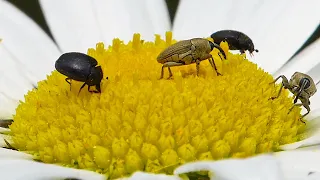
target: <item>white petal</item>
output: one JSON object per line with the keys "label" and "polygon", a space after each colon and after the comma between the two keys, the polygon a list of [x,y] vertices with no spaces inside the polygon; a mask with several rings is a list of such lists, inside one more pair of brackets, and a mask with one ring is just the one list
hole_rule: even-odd
{"label": "white petal", "polygon": [[[1,24],[0,29],[0,35],[3,40],[1,43],[2,48],[4,48],[11,54],[13,58],[9,59],[1,59],[1,63],[2,68],[7,68],[9,61],[15,60],[15,65],[20,68],[17,70],[23,69],[27,71],[29,77],[30,73],[33,76],[31,80],[35,83],[40,80],[46,77],[47,74],[54,70],[54,63],[58,56],[59,52],[56,46],[43,30],[41,30],[37,24],[19,10],[12,5],[6,1],[0,1],[0,20]],[[16,72],[11,73],[6,75],[10,76]]]}
{"label": "white petal", "polygon": [[7,135],[1,134],[0,135],[0,148],[3,147],[7,147],[7,143],[6,145],[5,140],[7,140],[7,142],[11,140],[11,137]]}
{"label": "white petal", "polygon": [[142,38],[149,41],[154,41],[154,34],[159,34],[164,35],[166,30],[167,32],[170,28],[169,17],[165,2],[162,0],[152,0],[154,1],[146,0],[131,1],[121,0],[104,0],[106,1],[92,0],[93,7],[97,17],[97,20],[102,31],[104,41],[107,45],[111,44],[113,39],[117,37],[126,42],[132,39],[133,33],[141,33]]}
{"label": "white petal", "polygon": [[[299,0],[287,0],[285,6],[269,26],[265,28],[263,34],[261,34],[256,38],[254,40],[259,51],[253,61],[257,63],[267,71],[273,73],[276,71],[289,60],[289,59],[303,44],[307,40],[317,27],[319,23],[320,12],[318,8],[316,8],[320,6],[320,1],[316,0],[311,0],[305,3]],[[264,15],[268,16],[275,13],[269,9],[269,12]],[[272,7],[277,6],[278,1],[274,1]],[[260,19],[260,24],[265,24],[264,19]]]}
{"label": "white petal", "polygon": [[0,127],[0,133],[7,133],[11,131],[9,128],[6,128]]}
{"label": "white petal", "polygon": [[14,159],[14,160],[1,159],[0,164],[0,169],[1,179],[12,180],[41,180],[53,178],[57,179],[62,178],[78,178],[84,180],[102,180],[106,179],[105,176],[89,171],[62,167],[54,165],[41,163],[25,160],[18,160]]}
{"label": "white petal", "polygon": [[94,12],[93,5],[91,1],[83,0],[67,0],[69,1],[61,0],[48,1],[46,0],[40,0],[39,2],[44,13],[45,18],[56,41],[63,52],[74,51],[87,52],[87,49],[91,47],[95,47],[96,43],[103,40],[98,25],[97,19]]}
{"label": "white petal", "polygon": [[[268,71],[272,73],[280,67],[298,50],[319,24],[320,11],[316,8],[320,6],[320,1],[316,0],[311,0],[307,2],[303,2],[298,0],[287,0],[279,1],[275,0],[261,1],[255,1],[256,4],[247,5],[254,1],[246,0],[237,3],[231,0],[226,0],[222,1],[216,0],[205,0],[199,1],[185,0],[180,2],[180,6],[177,12],[177,16],[174,23],[174,30],[175,38],[180,39],[195,37],[206,37],[215,31],[223,29],[233,29],[241,31],[247,34],[254,41],[255,48],[259,49],[259,53],[255,53],[255,57],[250,59]],[[248,13],[245,12],[248,6]],[[241,6],[246,9],[240,8]]]}
{"label": "white petal", "polygon": [[1,91],[0,93],[0,119],[10,119],[12,118],[16,108],[19,102],[16,100],[14,100],[4,95]]}
{"label": "white petal", "polygon": [[308,47],[309,48],[304,51],[306,51],[305,56],[301,57],[300,60],[303,61],[308,61],[305,63],[309,63],[312,61],[312,63],[311,63],[313,66],[309,65],[307,66],[311,66],[310,67],[307,72],[307,74],[308,74],[312,77],[316,84],[320,82],[320,60],[319,56],[320,48],[320,38],[317,40]]}
{"label": "white petal", "polygon": [[308,176],[313,177],[308,174],[311,172],[320,172],[320,151],[315,152],[311,151],[286,151],[284,152],[279,152],[275,154],[275,157],[279,160],[282,171],[283,170],[285,178],[287,179],[294,180],[307,179]]}
{"label": "white petal", "polygon": [[32,155],[21,152],[14,150],[4,148],[0,148],[0,157],[1,161],[4,159],[27,159],[32,160]]}
{"label": "white petal", "polygon": [[233,0],[225,0],[221,1],[217,0],[202,0],[198,1],[190,0],[181,0],[177,9],[174,21],[173,28],[174,38],[181,40],[182,39],[187,39],[195,37],[207,37],[211,35],[215,31],[222,29],[227,28],[227,14],[233,7]]}
{"label": "white petal", "polygon": [[[210,36],[213,32],[224,29],[234,29],[243,32],[253,38],[255,43],[257,36],[264,34],[266,27],[268,27],[286,5],[287,1],[277,1],[273,0],[269,1],[259,0],[254,1],[248,0],[239,1],[227,0],[222,1],[220,0],[204,0],[198,1],[186,0],[182,0],[179,4],[176,17],[174,21],[174,32],[176,37],[181,39],[196,37],[205,37]],[[269,13],[271,8],[273,13]],[[263,18],[263,23],[260,22]]]}
{"label": "white petal", "polygon": [[[317,83],[320,79],[320,70],[319,72],[320,64],[319,54],[320,48],[320,39],[318,39],[307,47],[276,72],[274,75],[276,77],[282,75],[286,75],[284,76],[289,77],[296,71],[309,74],[314,80]],[[319,66],[317,68],[316,64],[317,65]]]}
{"label": "white petal", "polygon": [[246,180],[250,179],[255,180],[253,179],[260,180],[272,180],[283,179],[280,171],[278,162],[277,162],[275,157],[271,155],[260,155],[258,156],[252,157],[244,159],[232,159],[216,161],[206,161],[190,163],[183,165],[179,167],[175,170],[174,174],[181,174],[185,173],[198,171],[203,170],[207,170],[215,174],[211,179],[230,180]]}
{"label": "white petal", "polygon": [[135,172],[134,174],[129,177],[125,178],[120,178],[116,180],[183,180],[177,176],[168,175],[162,174],[157,174],[142,172]]}
{"label": "white petal", "polygon": [[4,63],[0,67],[0,84],[2,84],[0,87],[0,119],[11,119],[20,100],[24,100],[24,95],[36,85],[36,82],[41,78],[36,78],[35,74],[27,70],[24,65],[13,56],[8,50],[5,46],[6,40],[0,43],[0,55],[1,63]]}
{"label": "white petal", "polygon": [[305,116],[309,119],[306,130],[306,136],[308,136],[308,138],[304,139],[304,140],[289,144],[281,146],[281,149],[286,150],[290,150],[299,148],[305,146],[310,146],[319,145],[320,143],[320,116],[316,116],[319,114],[320,114],[320,110],[319,108],[311,112],[310,117],[309,116]]}

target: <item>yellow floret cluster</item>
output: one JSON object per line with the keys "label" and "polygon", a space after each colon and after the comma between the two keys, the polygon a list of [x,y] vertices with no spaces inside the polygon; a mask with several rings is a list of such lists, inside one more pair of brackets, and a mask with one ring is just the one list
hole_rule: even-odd
{"label": "yellow floret cluster", "polygon": [[245,55],[233,54],[229,52],[227,43],[220,43],[227,55],[227,60],[221,60],[216,49],[211,52],[219,71],[224,75],[219,77],[207,61],[201,62],[199,78],[197,77],[195,64],[171,68],[174,75],[173,79],[167,80],[168,72],[165,68],[165,78],[159,80],[162,65],[158,63],[156,59],[158,54],[167,47],[176,41],[172,40],[172,34],[168,32],[164,41],[157,34],[154,42],[145,42],[141,40],[139,34],[135,34],[132,41],[126,44],[115,38],[111,47],[105,48],[103,43],[98,43],[95,49],[89,49],[88,54],[96,59],[102,67],[104,75],[101,85],[102,94],[89,93],[85,88],[77,95],[82,82],[72,81],[72,89],[65,81],[65,76],[54,70],[45,80],[38,83],[38,88],[31,91],[25,96],[25,102],[21,102],[16,111],[14,122],[10,127],[14,147],[21,151],[26,151],[32,154],[42,162],[59,164],[76,168],[87,169],[105,174],[112,178],[126,176],[138,170],[150,172],[171,174],[176,167],[186,162],[209,159],[214,160],[233,157],[246,157],[259,153],[277,150],[278,146],[299,140],[304,124],[299,121],[301,108],[296,108],[288,115],[288,111],[292,104],[292,98],[288,97],[288,92],[284,90],[278,99],[269,100],[269,98],[276,95],[279,89],[278,85],[271,84],[273,77],[246,59]]}

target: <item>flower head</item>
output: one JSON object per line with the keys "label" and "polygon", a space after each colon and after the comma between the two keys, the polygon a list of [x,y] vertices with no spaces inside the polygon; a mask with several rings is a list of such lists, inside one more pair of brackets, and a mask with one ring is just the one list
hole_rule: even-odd
{"label": "flower head", "polygon": [[89,49],[88,54],[96,59],[102,67],[104,75],[101,86],[102,94],[92,94],[83,90],[78,96],[78,91],[82,83],[73,81],[71,90],[63,75],[54,70],[45,80],[38,83],[38,88],[31,91],[25,96],[25,102],[21,102],[16,111],[14,122],[10,127],[13,141],[13,146],[21,151],[27,151],[35,155],[40,161],[96,171],[114,178],[130,174],[136,171],[142,171],[172,174],[175,167],[190,161],[212,159],[216,160],[232,157],[245,157],[260,153],[277,150],[278,146],[299,140],[305,125],[299,121],[301,108],[296,108],[288,115],[288,110],[292,105],[292,100],[285,90],[278,99],[272,101],[268,99],[278,92],[278,86],[270,84],[273,80],[272,76],[246,59],[244,55],[236,55],[229,52],[227,43],[220,43],[227,55],[227,60],[221,61],[215,48],[211,53],[215,62],[223,76],[217,76],[207,61],[201,62],[199,77],[195,76],[196,69],[194,65],[176,67],[172,68],[174,80],[159,80],[161,65],[156,60],[157,55],[165,48],[175,42],[172,38],[172,34],[168,32],[164,41],[157,34],[154,42],[142,42],[139,34],[135,34],[132,41],[126,44],[117,39],[113,40],[113,45],[106,49],[103,43],[98,43],[95,49]]}

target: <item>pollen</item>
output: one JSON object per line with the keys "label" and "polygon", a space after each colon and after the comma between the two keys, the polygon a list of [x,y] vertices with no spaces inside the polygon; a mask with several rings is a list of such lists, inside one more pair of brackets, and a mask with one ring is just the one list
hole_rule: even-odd
{"label": "pollen", "polygon": [[211,53],[218,70],[223,76],[218,76],[207,60],[201,62],[199,76],[196,76],[196,64],[172,67],[173,79],[166,79],[169,75],[165,68],[164,79],[159,79],[162,65],[156,60],[159,53],[177,41],[172,38],[171,32],[167,32],[165,39],[156,34],[154,43],[141,40],[140,34],[134,34],[132,41],[125,43],[119,39],[114,39],[111,46],[105,47],[103,43],[98,43],[95,48],[88,49],[87,54],[97,59],[98,63],[102,68],[104,77],[101,83],[101,93],[91,93],[84,89],[78,94],[82,82],[72,81],[71,88],[65,80],[65,76],[54,70],[46,79],[38,83],[38,88],[30,91],[25,96],[25,101],[21,102],[17,108],[13,123],[10,127],[12,139],[12,146],[19,150],[33,154],[36,159],[45,163],[49,163],[76,168],[92,170],[112,178],[127,176],[137,171],[172,174],[175,167],[188,162],[206,160],[216,160],[228,158],[242,158],[265,152],[277,151],[279,146],[301,140],[305,125],[299,121],[301,108],[295,108],[288,114],[289,109],[293,105],[292,100],[287,90],[283,91],[278,99],[272,100],[268,99],[278,94],[279,84],[272,84],[273,77],[255,64],[251,62],[243,55],[230,53],[226,41],[219,44],[227,55],[227,59],[220,59],[219,52],[216,48]]}

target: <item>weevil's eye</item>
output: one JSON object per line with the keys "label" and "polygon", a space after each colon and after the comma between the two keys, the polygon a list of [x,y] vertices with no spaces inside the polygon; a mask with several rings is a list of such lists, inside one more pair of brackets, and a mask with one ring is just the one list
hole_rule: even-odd
{"label": "weevil's eye", "polygon": [[299,83],[299,85],[301,88],[304,84],[304,89],[306,89],[310,87],[310,80],[307,78],[302,78]]}

